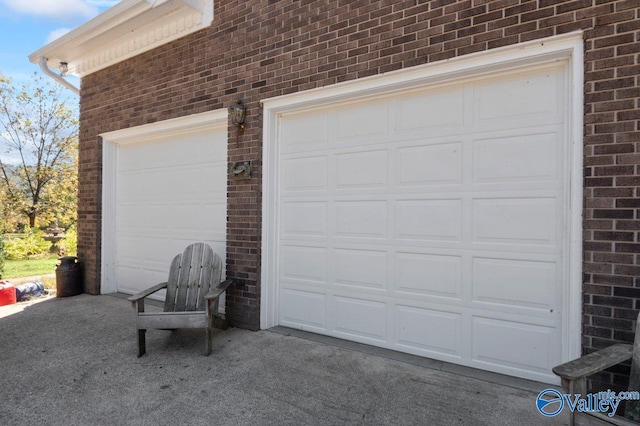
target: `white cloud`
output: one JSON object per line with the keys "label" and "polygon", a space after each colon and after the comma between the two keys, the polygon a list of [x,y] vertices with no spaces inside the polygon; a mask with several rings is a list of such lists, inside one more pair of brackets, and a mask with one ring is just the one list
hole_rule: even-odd
{"label": "white cloud", "polygon": [[86,0],[88,4],[96,6],[100,8],[107,8],[111,7],[120,2],[120,0]]}
{"label": "white cloud", "polygon": [[46,42],[48,44],[64,35],[70,31],[72,30],[68,28],[59,28],[49,33]]}
{"label": "white cloud", "polygon": [[98,12],[98,6],[94,4],[90,4],[84,0],[0,0],[4,4],[11,9],[19,13],[37,15],[41,16],[62,17],[78,16],[88,18],[95,16]]}

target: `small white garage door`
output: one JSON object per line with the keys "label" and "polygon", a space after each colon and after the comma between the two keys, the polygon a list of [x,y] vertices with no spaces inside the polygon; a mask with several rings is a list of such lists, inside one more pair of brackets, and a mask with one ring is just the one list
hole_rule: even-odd
{"label": "small white garage door", "polygon": [[[227,136],[226,123],[222,126],[194,131],[185,128],[178,132],[170,131],[141,138],[129,143],[118,144],[115,156],[115,168],[113,237],[106,228],[103,240],[113,249],[112,264],[107,266],[107,281],[114,280],[117,292],[134,293],[166,280],[171,260],[189,244],[200,241],[208,243],[224,260],[226,256],[226,185]],[[105,261],[109,262],[108,252]]]}
{"label": "small white garage door", "polygon": [[276,181],[279,218],[276,232],[278,324],[498,372],[545,381],[555,381],[550,368],[561,362],[562,290],[566,277],[565,226],[569,178],[567,160],[567,63],[558,63],[501,75],[472,79],[454,84],[425,88],[312,110],[283,113],[279,119],[279,177]]}

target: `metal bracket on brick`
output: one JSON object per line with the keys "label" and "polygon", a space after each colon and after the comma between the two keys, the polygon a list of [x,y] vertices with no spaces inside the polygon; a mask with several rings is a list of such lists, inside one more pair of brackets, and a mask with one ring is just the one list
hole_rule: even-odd
{"label": "metal bracket on brick", "polygon": [[248,179],[251,177],[252,165],[251,161],[246,161],[242,162],[237,162],[229,163],[228,170],[228,175],[230,179]]}

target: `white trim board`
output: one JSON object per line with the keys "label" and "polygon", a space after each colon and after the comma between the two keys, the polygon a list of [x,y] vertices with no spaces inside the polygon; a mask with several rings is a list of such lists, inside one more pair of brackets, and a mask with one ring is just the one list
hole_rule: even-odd
{"label": "white trim board", "polygon": [[583,39],[581,31],[472,54],[456,58],[288,95],[263,100],[264,113],[263,134],[263,223],[271,225],[262,227],[262,260],[260,315],[262,330],[278,325],[277,268],[277,238],[278,210],[276,205],[279,174],[278,159],[279,117],[288,112],[319,108],[351,101],[398,93],[418,87],[423,88],[453,83],[469,78],[535,66],[556,61],[568,61],[569,110],[567,117],[570,146],[567,155],[567,165],[570,193],[566,210],[571,221],[566,226],[567,261],[564,276],[568,285],[564,287],[563,302],[562,361],[579,357],[581,351],[582,265],[582,249],[581,245],[583,184],[582,179],[583,145]]}
{"label": "white trim board", "polygon": [[112,293],[118,290],[117,283],[113,281],[115,264],[115,244],[116,215],[115,209],[117,169],[117,152],[119,146],[153,139],[162,136],[183,134],[227,126],[227,110],[224,109],[182,117],[101,134],[103,154],[102,163],[102,220],[101,235],[102,241],[101,248],[101,294]]}

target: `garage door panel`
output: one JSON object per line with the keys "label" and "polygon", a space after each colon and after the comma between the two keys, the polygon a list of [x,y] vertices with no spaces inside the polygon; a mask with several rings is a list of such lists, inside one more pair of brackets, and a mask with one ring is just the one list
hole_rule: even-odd
{"label": "garage door panel", "polygon": [[130,203],[136,201],[136,194],[146,192],[144,187],[145,183],[130,172],[123,172],[118,176],[120,188],[119,189],[118,200],[122,203]]}
{"label": "garage door panel", "polygon": [[137,288],[142,284],[143,286],[147,279],[144,274],[140,269],[136,267],[123,265],[118,268],[116,275],[116,279],[118,283],[119,288],[124,292],[130,293],[134,293],[138,291]]}
{"label": "garage door panel", "polygon": [[281,149],[283,154],[286,154],[299,152],[314,151],[328,147],[328,111],[318,111],[294,114],[287,115],[281,118],[281,126],[282,130],[281,141]]}
{"label": "garage door panel", "polygon": [[387,287],[387,251],[343,249],[336,249],[334,252],[334,270],[335,276],[334,285],[340,286],[357,287],[367,290],[373,290],[384,291]]}
{"label": "garage door panel", "polygon": [[473,140],[474,147],[473,176],[474,183],[502,183],[515,186],[524,181],[549,182],[555,183],[558,172],[557,151],[561,141],[561,135],[555,133],[542,133],[527,135],[502,135]]}
{"label": "garage door panel", "polygon": [[144,210],[142,206],[135,204],[136,205],[122,203],[118,203],[116,208],[118,212],[117,232],[124,233],[144,227],[145,223],[144,218]]}
{"label": "garage door panel", "polygon": [[384,201],[371,200],[373,201],[355,201],[351,202],[341,201],[335,203],[335,212],[334,216],[335,224],[335,235],[339,237],[356,237],[381,239],[387,237],[387,203]]}
{"label": "garage door panel", "polygon": [[395,257],[395,292],[414,297],[433,296],[460,300],[462,296],[462,275],[463,261],[462,256],[424,254],[412,252],[398,252]]}
{"label": "garage door panel", "polygon": [[387,166],[388,162],[386,150],[378,150],[374,151],[369,151],[346,153],[336,155],[336,186],[341,189],[360,188],[383,188],[387,186]]}
{"label": "garage door panel", "polygon": [[447,358],[454,357],[458,359],[462,357],[462,315],[456,313],[426,309],[412,306],[396,305],[395,310],[395,341],[397,345],[411,350],[412,353],[418,353],[423,355],[443,357]]}
{"label": "garage door panel", "polygon": [[223,165],[223,167],[226,166],[227,146],[227,131],[215,131],[200,135],[199,139],[200,143],[203,148],[203,158],[206,162],[215,164],[217,162]]}
{"label": "garage door panel", "polygon": [[162,183],[162,188],[157,185],[154,189],[159,196],[166,196],[183,198],[188,199],[194,199],[203,196],[205,192],[206,184],[200,184],[207,181],[208,176],[207,171],[211,172],[214,176],[219,177],[222,173],[213,168],[208,169],[191,167],[189,168],[173,168],[170,175],[163,171],[158,172],[162,177],[157,179],[158,184]]}
{"label": "garage door panel", "polygon": [[457,86],[449,86],[449,87],[437,90],[421,91],[400,97],[397,101],[397,128],[399,133],[432,131],[441,128],[458,128],[464,124],[464,88]]}
{"label": "garage door panel", "polygon": [[561,112],[561,107],[563,100],[561,86],[564,75],[556,68],[517,73],[477,82],[474,86],[475,105],[474,116],[476,125],[504,128],[516,128],[525,123],[529,126],[540,123],[548,124],[562,122],[564,116]]}
{"label": "garage door panel", "polygon": [[334,133],[329,143],[335,148],[347,146],[359,145],[363,143],[367,145],[374,139],[383,137],[388,134],[388,105],[387,101],[369,101],[365,103],[350,104],[337,107],[332,112],[333,119],[331,128]]}
{"label": "garage door panel", "polygon": [[430,199],[428,200],[399,200],[396,204],[395,220],[396,238],[404,240],[418,240],[451,241],[458,242],[462,240],[463,220],[462,200],[456,199]]}
{"label": "garage door panel", "polygon": [[356,338],[360,341],[375,341],[380,344],[387,341],[387,303],[367,299],[339,296],[334,296],[331,300],[331,310],[334,314],[334,332],[339,335],[348,336]]}
{"label": "garage door panel", "polygon": [[551,368],[560,362],[554,354],[558,346],[558,335],[556,330],[552,327],[540,325],[482,317],[474,317],[472,322],[473,332],[473,349],[472,358],[475,363],[492,364],[498,367],[508,367],[513,369],[534,372],[545,375],[551,376]]}
{"label": "garage door panel", "polygon": [[[221,203],[209,204],[200,204],[196,202],[189,204],[182,203],[180,204],[126,205],[119,205],[120,214],[117,231],[119,235],[143,235],[147,234],[166,235],[178,234],[185,231],[198,232],[211,232],[224,235],[226,231],[223,226],[226,221],[226,205]],[[170,228],[166,227],[168,223],[172,224]]]}
{"label": "garage door panel", "polygon": [[137,236],[126,233],[117,235],[119,243],[118,248],[118,253],[122,260],[138,259],[141,253],[140,251],[139,244],[143,242],[142,239]]}
{"label": "garage door panel", "polygon": [[555,262],[537,262],[526,260],[508,260],[501,258],[485,258],[475,257],[473,261],[473,268],[472,272],[474,301],[511,306],[519,306],[543,310],[547,312],[556,308],[556,301],[555,284],[558,278],[557,271],[557,266]]}
{"label": "garage door panel", "polygon": [[[171,218],[175,218],[180,215],[177,214],[181,206],[177,205],[163,204],[151,204],[153,205],[140,206],[140,209],[144,211],[143,216],[144,221],[142,226],[139,228],[143,228],[148,232],[152,233],[156,232],[161,234],[166,232],[167,222],[167,217]],[[184,219],[187,221],[192,221],[198,217],[199,213],[193,211]],[[185,223],[181,220],[173,223],[182,225]]]}
{"label": "garage door panel", "polygon": [[559,207],[557,199],[549,197],[533,198],[508,198],[476,199],[473,203],[473,242],[486,242],[519,245],[542,245],[552,247],[558,246],[558,222],[557,215]]}
{"label": "garage door panel", "polygon": [[463,150],[462,141],[454,141],[445,143],[402,147],[397,149],[396,158],[396,186],[404,186],[454,184],[462,184],[463,171]]}
{"label": "garage door panel", "polygon": [[[144,202],[163,201],[168,202],[177,198],[199,198],[205,191],[207,179],[211,176],[219,176],[221,171],[192,168],[172,168],[169,175],[166,169],[155,169],[133,172],[128,172],[119,176],[119,199],[123,202]],[[193,185],[192,182],[202,182],[202,185]]]}
{"label": "garage door panel", "polygon": [[139,265],[151,261],[155,261],[159,263],[170,263],[173,258],[177,253],[167,248],[171,246],[171,239],[161,233],[156,236],[151,236],[147,233],[140,233],[136,235],[119,235],[118,258],[118,265]]}
{"label": "garage door panel", "polygon": [[327,235],[327,216],[328,206],[326,202],[317,201],[319,202],[289,202],[283,203],[281,209],[283,226],[282,231],[283,236],[290,237],[310,236],[311,237],[323,237]]}
{"label": "garage door panel", "polygon": [[325,333],[327,329],[325,308],[327,296],[323,294],[306,291],[299,291],[288,289],[283,289],[280,296],[280,324],[296,328]]}
{"label": "garage door panel", "polygon": [[[206,204],[203,207],[204,213],[202,217],[202,221],[199,225],[199,230],[206,229],[211,233],[215,233],[221,235],[226,235],[226,230],[227,208],[225,201],[221,201],[219,202],[214,202]],[[186,217],[180,214],[179,219]]]}
{"label": "garage door panel", "polygon": [[[168,198],[173,195],[176,195],[177,191],[173,190],[174,191],[169,190],[165,193],[165,189],[169,189],[171,184],[170,179],[166,174],[166,169],[150,169],[143,172],[140,171],[134,175],[132,173],[132,177],[139,181],[135,183],[134,191],[137,191],[133,195],[137,201],[155,201],[164,199],[168,201]],[[127,183],[124,181],[122,187]]]}
{"label": "garage door panel", "polygon": [[[214,210],[206,208],[208,207],[197,202],[189,203],[183,202],[170,205],[165,205],[163,210],[157,205],[158,215],[158,226],[166,226],[168,219],[173,225],[174,229],[166,231],[173,233],[177,231],[179,232],[188,230],[192,231],[206,227],[206,223],[209,218],[207,215],[207,210]],[[219,211],[215,219],[220,219]],[[212,216],[210,219],[214,219]]]}
{"label": "garage door panel", "polygon": [[[218,148],[211,149],[211,134],[193,133],[188,133],[181,135],[163,136],[148,139],[144,141],[121,146],[119,151],[118,171],[137,170],[146,170],[179,166],[186,166],[206,162],[206,159],[211,158],[207,154],[219,155],[223,152]],[[187,144],[190,149],[184,149]]]}
{"label": "garage door panel", "polygon": [[315,284],[326,285],[327,281],[327,249],[323,247],[309,247],[297,245],[283,245],[281,249],[279,266],[280,270],[280,275],[283,280],[295,281],[304,283],[305,282]]}
{"label": "garage door panel", "polygon": [[299,191],[322,191],[327,189],[328,183],[328,159],[326,155],[320,155],[308,157],[290,157],[282,160],[282,175],[286,185],[283,189],[284,193]]}
{"label": "garage door panel", "polygon": [[[221,200],[226,199],[227,189],[227,183],[226,179],[210,179],[211,176],[226,177],[227,171],[227,165],[225,161],[224,163],[214,164],[203,168],[203,173],[202,180],[200,182],[200,190],[203,191],[207,199],[214,199]],[[197,187],[199,185],[193,185]]]}

